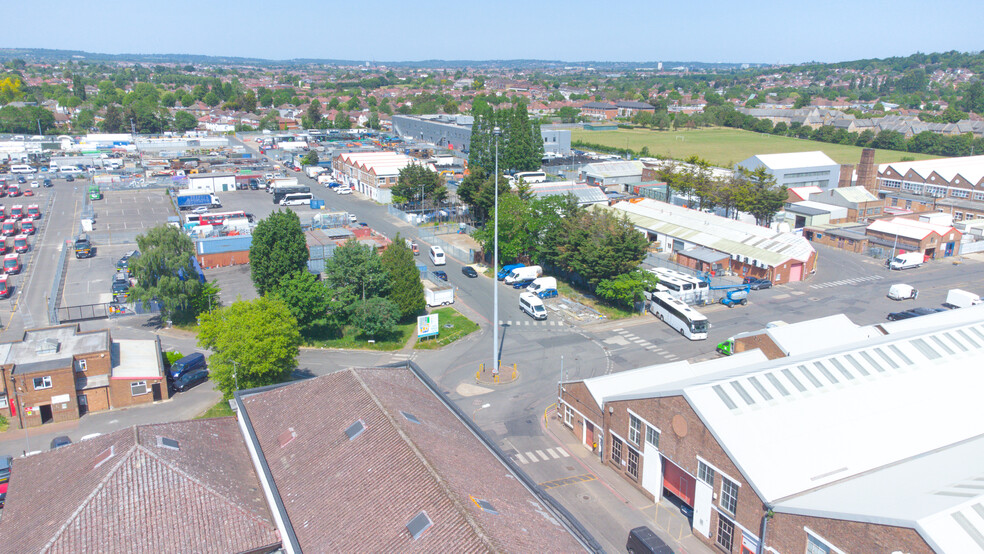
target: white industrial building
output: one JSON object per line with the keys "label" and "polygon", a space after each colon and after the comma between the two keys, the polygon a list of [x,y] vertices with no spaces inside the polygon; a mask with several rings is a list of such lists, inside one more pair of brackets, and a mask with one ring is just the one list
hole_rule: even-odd
{"label": "white industrial building", "polygon": [[628,185],[642,182],[642,174],[645,166],[643,162],[634,160],[630,161],[617,161],[599,162],[585,165],[581,170],[579,180],[590,185],[603,187],[614,192],[627,192],[629,189]]}
{"label": "white industrial building", "polygon": [[737,166],[752,171],[764,166],[769,174],[775,178],[776,184],[789,188],[809,186],[816,186],[824,190],[837,187],[840,176],[840,165],[821,151],[807,152],[755,155],[737,164]]}
{"label": "white industrial building", "polygon": [[[398,183],[399,171],[410,165],[424,163],[409,156],[389,151],[378,151],[374,152],[356,152],[340,154],[332,160],[333,176],[341,183],[352,187],[356,191],[379,203],[388,204],[392,202],[391,188]],[[427,166],[434,170],[432,165]]]}
{"label": "white industrial building", "polygon": [[217,173],[213,174],[200,174],[188,176],[188,190],[202,192],[213,193],[237,190],[235,180],[235,175],[231,173],[226,173],[220,174]]}

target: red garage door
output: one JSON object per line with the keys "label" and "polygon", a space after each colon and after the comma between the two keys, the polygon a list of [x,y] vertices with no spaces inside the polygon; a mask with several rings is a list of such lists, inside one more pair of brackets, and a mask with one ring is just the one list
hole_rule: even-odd
{"label": "red garage door", "polygon": [[789,281],[794,282],[801,281],[803,277],[804,266],[801,262],[796,264],[792,264],[790,270],[790,274]]}
{"label": "red garage door", "polygon": [[663,457],[663,465],[664,487],[691,507],[694,507],[695,478],[691,476],[683,470],[668,460]]}

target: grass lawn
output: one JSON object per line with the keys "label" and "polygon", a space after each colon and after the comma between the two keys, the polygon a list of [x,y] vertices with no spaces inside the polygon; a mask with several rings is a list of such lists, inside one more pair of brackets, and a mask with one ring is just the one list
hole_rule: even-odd
{"label": "grass lawn", "polygon": [[594,296],[589,297],[571,286],[570,284],[557,280],[557,288],[559,294],[591,308],[597,311],[611,320],[617,320],[632,317],[639,314],[624,309],[606,304],[598,300]]}
{"label": "grass lawn", "polygon": [[[418,341],[414,347],[416,349],[436,349],[447,345],[466,336],[480,328],[477,324],[473,322],[452,307],[445,307],[431,312],[439,315],[439,322],[440,330],[438,336],[425,339]],[[449,324],[454,326],[447,328]]]}
{"label": "grass lawn", "polygon": [[368,343],[369,338],[360,336],[357,328],[350,326],[345,327],[342,338],[313,341],[305,345],[312,347],[390,351],[402,348],[416,330],[416,322],[397,325],[396,331],[389,337],[378,337],[374,343]]}
{"label": "grass lawn", "polygon": [[220,400],[219,402],[200,415],[195,418],[198,419],[213,418],[220,417],[233,416],[234,414],[227,400]]}
{"label": "grass lawn", "polygon": [[[714,166],[729,168],[753,155],[791,152],[822,151],[839,164],[859,164],[862,148],[765,134],[729,128],[704,128],[700,129],[673,131],[656,131],[640,129],[620,129],[613,131],[595,131],[573,130],[573,139],[618,148],[629,148],[636,152],[646,145],[651,154],[681,160],[696,155],[707,160]],[[875,164],[901,161],[904,156],[915,160],[930,159],[938,156],[878,149],[875,155]]]}

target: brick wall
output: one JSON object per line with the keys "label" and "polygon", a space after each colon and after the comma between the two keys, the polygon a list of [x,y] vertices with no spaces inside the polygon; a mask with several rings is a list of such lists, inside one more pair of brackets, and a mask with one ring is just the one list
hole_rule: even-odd
{"label": "brick wall", "polygon": [[[49,371],[18,375],[15,368],[13,377],[16,381],[17,393],[14,400],[19,402],[17,407],[24,421],[24,425],[28,427],[40,426],[42,422],[42,417],[39,409],[32,409],[30,415],[25,408],[39,408],[43,406],[51,406],[52,418],[51,422],[60,422],[78,419],[79,415],[77,404],[74,371],[71,365]],[[35,389],[33,385],[34,378],[50,377],[52,387],[44,389]],[[68,401],[52,404],[50,398],[62,395],[68,395]],[[19,426],[19,416],[16,421],[10,422],[15,426]]]}
{"label": "brick wall", "polygon": [[110,409],[109,394],[109,387],[100,387],[77,392],[80,394],[85,394],[89,412],[95,412],[104,411]]}
{"label": "brick wall", "polygon": [[[595,425],[594,431],[596,435],[602,433],[603,418],[600,410],[583,382],[563,383],[562,401],[559,407],[559,415],[561,420],[579,442],[584,442],[585,438],[584,428],[586,419]],[[566,406],[570,407],[572,411],[569,424],[565,421]],[[592,440],[585,447],[591,451],[596,440]]]}
{"label": "brick wall", "polygon": [[847,552],[904,552],[908,554],[928,554],[934,552],[915,530],[908,528],[788,514],[778,513],[769,522],[765,544],[783,553],[796,552],[804,552],[807,544],[807,528],[826,542]]}
{"label": "brick wall", "polygon": [[[153,392],[153,384],[159,384],[161,388],[161,395],[162,399],[168,398],[166,384],[162,378],[156,379],[110,379],[109,392],[112,409],[124,408],[130,406],[151,403],[154,401]],[[131,384],[140,381],[146,381],[146,393],[133,396]]]}
{"label": "brick wall", "polygon": [[868,240],[847,239],[833,236],[823,229],[809,229],[811,233],[805,233],[805,236],[809,236],[809,240],[816,243],[856,253],[866,253],[868,246]]}

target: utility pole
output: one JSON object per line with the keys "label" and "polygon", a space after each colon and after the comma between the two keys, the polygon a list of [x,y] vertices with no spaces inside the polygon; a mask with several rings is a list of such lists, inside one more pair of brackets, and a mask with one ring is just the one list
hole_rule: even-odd
{"label": "utility pole", "polygon": [[[495,139],[495,180],[494,203],[494,242],[493,275],[498,271],[498,207],[499,163],[499,142],[502,132],[499,126],[493,128],[493,135]],[[499,366],[498,321],[498,281],[493,277],[492,281],[494,291],[493,312],[493,369],[494,375],[498,373]]]}

